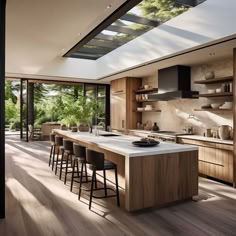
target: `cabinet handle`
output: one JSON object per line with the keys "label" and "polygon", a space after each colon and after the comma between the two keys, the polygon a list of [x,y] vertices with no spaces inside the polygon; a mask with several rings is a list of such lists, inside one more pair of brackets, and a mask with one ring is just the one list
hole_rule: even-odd
{"label": "cabinet handle", "polygon": [[125,123],[123,119],[122,122],[122,128],[124,128],[125,124],[124,126]]}
{"label": "cabinet handle", "polygon": [[124,92],[124,90],[120,90],[118,91],[113,92],[115,93],[115,94]]}

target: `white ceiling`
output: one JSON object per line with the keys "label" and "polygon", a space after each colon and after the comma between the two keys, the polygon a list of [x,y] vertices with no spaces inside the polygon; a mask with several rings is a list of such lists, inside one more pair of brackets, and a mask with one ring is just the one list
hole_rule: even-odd
{"label": "white ceiling", "polygon": [[214,61],[218,61],[227,58],[233,58],[233,49],[236,48],[236,35],[234,35],[229,37],[219,40],[197,47],[171,55],[165,58],[161,58],[157,61],[150,64],[141,66],[137,68],[135,68],[116,74],[108,76],[104,79],[100,79],[99,82],[109,82],[112,80],[117,79],[123,77],[146,77],[155,73],[157,70],[175,65],[184,65],[189,66],[200,65],[210,63]]}
{"label": "white ceiling", "polygon": [[[122,4],[127,0],[41,0],[7,0],[6,39],[6,72],[21,74],[43,74],[45,68],[54,62],[61,59],[62,55],[79,41],[83,37],[88,33]],[[83,62],[75,59],[77,64],[80,61],[83,67]],[[88,66],[94,63],[86,61]],[[61,68],[54,68],[55,72]],[[91,78],[95,75],[91,72]],[[109,9],[106,6],[111,5]]]}

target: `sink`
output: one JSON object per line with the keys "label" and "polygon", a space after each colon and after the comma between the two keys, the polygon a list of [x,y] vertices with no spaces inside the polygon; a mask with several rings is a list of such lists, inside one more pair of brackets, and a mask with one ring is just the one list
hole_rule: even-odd
{"label": "sink", "polygon": [[99,136],[108,137],[117,136],[121,136],[117,134],[101,134]]}

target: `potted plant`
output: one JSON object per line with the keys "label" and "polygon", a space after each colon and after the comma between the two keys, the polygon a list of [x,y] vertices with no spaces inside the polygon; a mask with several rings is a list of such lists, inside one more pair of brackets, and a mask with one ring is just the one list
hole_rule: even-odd
{"label": "potted plant", "polygon": [[64,98],[63,104],[64,102],[63,119],[60,121],[68,126],[71,126],[73,122],[73,124],[77,124],[78,126],[79,131],[83,132],[84,131],[88,132],[90,126],[90,130],[92,133],[92,118],[96,115],[100,113],[100,109],[99,102],[94,98],[88,98],[81,96],[80,95],[76,101],[72,98],[66,97],[68,98]]}

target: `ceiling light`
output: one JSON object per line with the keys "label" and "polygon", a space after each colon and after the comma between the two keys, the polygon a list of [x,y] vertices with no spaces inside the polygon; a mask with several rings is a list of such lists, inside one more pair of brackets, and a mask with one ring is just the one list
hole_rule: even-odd
{"label": "ceiling light", "polygon": [[108,4],[107,9],[111,8],[111,5],[109,5]]}
{"label": "ceiling light", "polygon": [[216,55],[214,54],[216,53],[212,52],[208,54],[211,56]]}
{"label": "ceiling light", "polygon": [[78,33],[78,36],[82,35],[80,34],[82,33]]}

